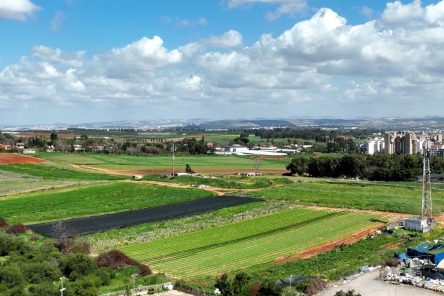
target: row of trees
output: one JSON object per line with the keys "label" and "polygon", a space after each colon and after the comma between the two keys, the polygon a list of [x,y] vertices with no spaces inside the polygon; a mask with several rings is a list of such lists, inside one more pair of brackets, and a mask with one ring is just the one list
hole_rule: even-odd
{"label": "row of trees", "polygon": [[372,135],[376,131],[372,130],[352,130],[348,131],[326,130],[321,129],[317,128],[297,129],[289,128],[278,128],[274,129],[247,130],[246,132],[253,134],[262,138],[270,139],[275,138],[297,138],[307,140],[314,140],[318,142],[323,142],[336,141],[339,137],[346,136],[365,138]]}
{"label": "row of trees", "polygon": [[[293,159],[287,166],[287,170],[290,170],[292,174],[307,175],[314,177],[335,177],[363,178],[371,180],[390,181],[407,181],[412,180],[422,173],[422,160],[420,155],[395,155],[377,154],[373,155],[351,154],[347,154],[340,157],[332,156],[323,156],[307,158],[303,156],[299,156]],[[444,173],[444,158],[440,157],[434,157],[431,161],[432,172],[439,173]]]}

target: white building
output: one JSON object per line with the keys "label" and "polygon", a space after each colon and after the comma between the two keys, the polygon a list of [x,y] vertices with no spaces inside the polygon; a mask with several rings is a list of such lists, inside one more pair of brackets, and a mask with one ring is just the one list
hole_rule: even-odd
{"label": "white building", "polygon": [[238,144],[233,144],[235,145],[227,146],[224,148],[224,152],[228,154],[240,154],[244,153],[249,152],[249,151],[248,147],[243,146]]}
{"label": "white building", "polygon": [[384,138],[380,137],[375,138],[371,139],[370,139],[366,141],[365,145],[366,151],[366,153],[372,155],[375,153],[379,153],[384,152],[385,147],[385,143]]}

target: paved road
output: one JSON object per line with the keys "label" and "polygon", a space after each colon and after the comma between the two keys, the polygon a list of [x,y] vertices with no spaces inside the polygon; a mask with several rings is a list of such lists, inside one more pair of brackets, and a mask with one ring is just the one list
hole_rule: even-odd
{"label": "paved road", "polygon": [[225,196],[223,197],[211,197],[162,206],[102,215],[79,218],[40,224],[28,225],[28,227],[35,231],[51,237],[56,237],[60,228],[60,222],[63,222],[63,229],[66,229],[70,235],[78,235],[105,231],[110,229],[121,228],[144,223],[159,221],[200,214],[228,207],[252,203],[260,201],[260,199],[238,196]]}
{"label": "paved road", "polygon": [[379,275],[379,269],[371,272],[364,274],[354,279],[349,282],[344,284],[340,284],[336,287],[333,286],[321,292],[316,296],[334,296],[335,293],[341,290],[347,291],[353,289],[358,292],[363,296],[430,296],[443,295],[438,293],[428,290],[407,285],[395,285],[376,279]]}

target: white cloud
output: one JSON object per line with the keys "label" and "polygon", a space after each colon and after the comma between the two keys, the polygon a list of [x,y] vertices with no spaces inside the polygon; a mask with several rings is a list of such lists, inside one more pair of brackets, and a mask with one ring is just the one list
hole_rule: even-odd
{"label": "white cloud", "polygon": [[[56,48],[37,46],[32,49],[32,55],[0,70],[0,99],[2,108],[43,108],[49,104],[53,106],[76,106],[94,110],[107,106],[120,105],[142,114],[169,116],[238,117],[238,112],[247,112],[248,116],[327,115],[333,113],[340,115],[396,115],[400,105],[405,104],[402,109],[429,115],[443,107],[437,96],[444,93],[444,0],[428,6],[416,2],[404,4],[397,2],[389,3],[380,18],[356,25],[348,24],[346,19],[330,9],[321,9],[309,19],[298,22],[277,36],[265,34],[252,44],[245,45],[241,34],[235,30],[173,48],[167,48],[160,36],[144,37],[127,45],[88,57],[83,51],[70,53]],[[435,107],[428,111],[426,102]],[[362,104],[373,107],[368,109],[362,108]]]}
{"label": "white cloud", "polygon": [[305,11],[308,7],[307,0],[229,0],[228,5],[231,8],[235,8],[241,6],[257,4],[268,4],[277,6],[276,10],[268,12],[266,16],[268,20],[272,21],[284,15],[294,15],[295,13],[299,13]]}
{"label": "white cloud", "polygon": [[217,37],[213,36],[214,37],[209,38],[208,43],[213,46],[215,47],[234,48],[242,46],[242,42],[243,38],[241,34],[237,31],[233,30],[229,30],[222,35]]}
{"label": "white cloud", "polygon": [[40,9],[40,7],[36,5],[29,0],[0,0],[0,19],[11,19],[15,20],[24,21],[30,16],[34,13]]}
{"label": "white cloud", "polygon": [[62,25],[64,20],[65,20],[65,14],[61,11],[56,11],[51,21],[50,28],[52,31],[56,32],[60,31]]}

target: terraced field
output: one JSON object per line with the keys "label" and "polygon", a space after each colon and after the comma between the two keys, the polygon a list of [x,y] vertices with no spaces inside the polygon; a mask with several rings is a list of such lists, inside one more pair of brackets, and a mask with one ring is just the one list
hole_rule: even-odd
{"label": "terraced field", "polygon": [[346,236],[380,224],[381,216],[343,211],[321,211],[301,208],[228,225],[191,233],[176,237],[158,240],[149,243],[137,244],[121,249],[130,256],[138,260],[145,262],[159,271],[189,279],[206,275],[214,275],[246,268],[258,264],[270,262],[279,257],[290,256],[304,251],[313,247],[325,244]]}

